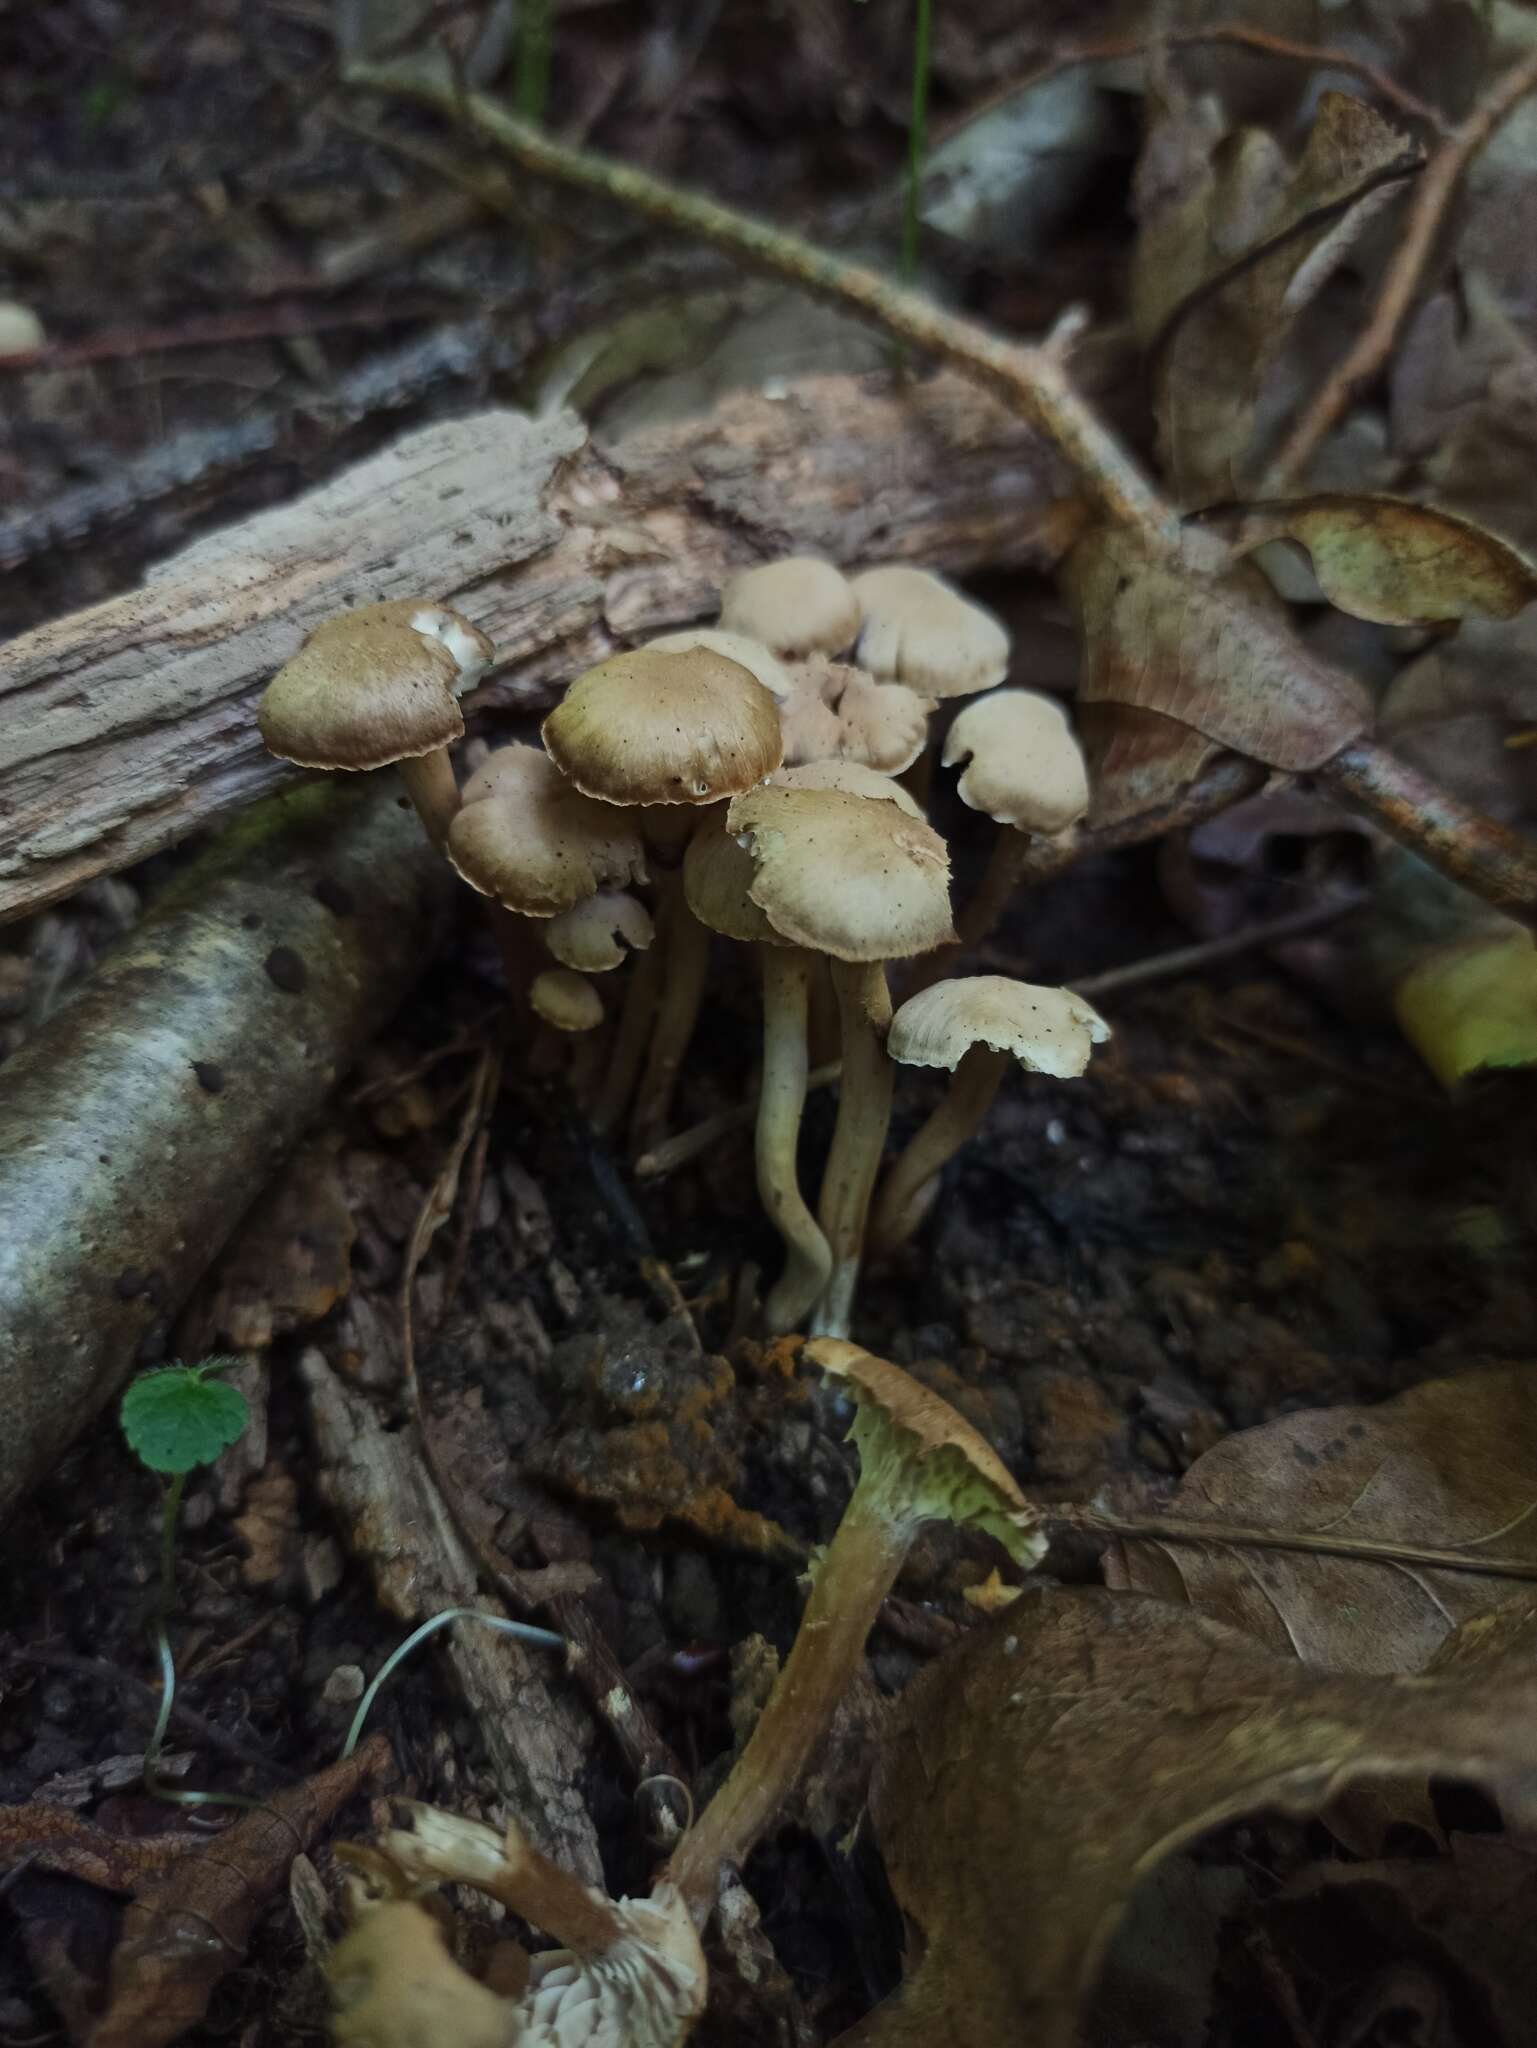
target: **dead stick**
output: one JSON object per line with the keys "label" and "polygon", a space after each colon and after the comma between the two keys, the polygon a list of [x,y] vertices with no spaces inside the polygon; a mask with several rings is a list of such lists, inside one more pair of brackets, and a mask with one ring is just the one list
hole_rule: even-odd
{"label": "dead stick", "polygon": [[1087,1508],[1047,1509],[1049,1520],[1087,1533],[1193,1545],[1228,1545],[1332,1556],[1371,1562],[1412,1565],[1521,1580],[1537,1580],[1537,1559],[1479,1557],[1465,1550],[1363,1538],[1352,1538],[1305,1531],[1289,1531],[1222,1522],[1152,1516],[1144,1520],[1122,1518]]}

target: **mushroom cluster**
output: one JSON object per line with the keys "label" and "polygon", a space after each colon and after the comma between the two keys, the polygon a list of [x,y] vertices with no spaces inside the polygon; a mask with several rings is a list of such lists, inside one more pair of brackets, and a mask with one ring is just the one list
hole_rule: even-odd
{"label": "mushroom cluster", "polygon": [[[974,944],[1013,886],[1025,837],[1071,832],[1088,805],[1082,758],[1060,706],[1005,682],[1010,648],[1001,624],[934,574],[906,566],[874,567],[850,579],[825,560],[790,558],[743,570],[722,589],[719,619],[610,656],[574,679],[542,726],[541,743],[498,746],[459,789],[448,750],[465,729],[458,699],[491,660],[491,645],[471,622],[440,603],[390,600],[324,622],[267,688],[259,723],[272,750],[301,765],[355,770],[397,764],[430,835],[461,878],[507,919],[535,927],[553,964],[519,989],[548,1033],[585,1034],[588,1050],[565,1069],[598,1131],[627,1127],[637,1154],[661,1138],[697,1022],[717,933],[752,949],[762,987],[763,1037],[755,1158],[761,1202],[785,1245],[785,1268],[764,1302],[767,1327],[846,1337],[871,1217],[880,1247],[895,1250],[921,1222],[941,1168],[981,1121],[1010,1060],[1051,1075],[1079,1074],[1106,1027],[1076,997],[991,976],[928,985],[892,1016],[889,965],[955,951],[947,848],[911,792],[942,700],[972,699],[949,724],[942,763],[961,766],[959,799],[999,821],[998,851],[960,930]],[[813,1016],[835,1004],[842,1065],[836,1122],[815,1210],[801,1191],[798,1158]],[[948,1067],[954,1083],[877,1192],[897,1063]],[[626,987],[612,1017],[595,980],[629,964]]]}

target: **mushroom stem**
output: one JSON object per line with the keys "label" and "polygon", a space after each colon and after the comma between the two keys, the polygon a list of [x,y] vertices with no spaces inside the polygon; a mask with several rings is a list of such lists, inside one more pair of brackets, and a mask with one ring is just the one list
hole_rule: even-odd
{"label": "mushroom stem", "polygon": [[664,961],[659,1001],[643,1076],[636,1098],[631,1127],[632,1150],[637,1154],[648,1149],[666,1130],[678,1074],[696,1025],[708,967],[709,935],[685,899],[681,868],[663,869],[660,883],[659,936],[651,951],[661,953]]}
{"label": "mushroom stem", "polygon": [[672,1858],[667,1875],[680,1888],[698,1923],[709,1916],[724,1863],[743,1864],[791,1792],[861,1667],[867,1635],[900,1570],[913,1534],[905,1519],[895,1520],[862,1474],[842,1520],[819,1565],[795,1641],[747,1745],[735,1761],[726,1780]]}
{"label": "mushroom stem", "polygon": [[800,1192],[797,1153],[808,1075],[807,1025],[811,982],[817,965],[816,956],[798,948],[763,945],[758,948],[763,975],[763,1063],[756,1130],[757,1185],[764,1209],[788,1249],[785,1269],[765,1302],[765,1324],[775,1334],[796,1328],[820,1295],[831,1273],[831,1248]]}
{"label": "mushroom stem", "polygon": [[975,1133],[990,1109],[1013,1054],[976,1043],[965,1052],[940,1103],[911,1139],[886,1176],[874,1208],[869,1236],[872,1249],[889,1252],[905,1243],[920,1224],[930,1205],[932,1184],[938,1174]]}
{"label": "mushroom stem", "polygon": [[821,1192],[818,1217],[832,1253],[832,1274],[811,1322],[813,1334],[846,1338],[852,1317],[867,1215],[888,1127],[894,1074],[883,1045],[892,1015],[884,964],[832,961],[830,970],[839,1001],[843,1066],[838,1113]]}
{"label": "mushroom stem", "polygon": [[444,848],[450,826],[460,807],[460,794],[447,747],[429,753],[399,761],[397,765],[402,781],[434,847],[441,852]]}
{"label": "mushroom stem", "polygon": [[614,1040],[604,1082],[591,1110],[591,1123],[596,1132],[606,1135],[616,1128],[628,1107],[652,1032],[662,980],[665,945],[660,933],[652,946],[631,964],[619,1026]]}
{"label": "mushroom stem", "polygon": [[989,860],[977,888],[959,912],[956,921],[959,950],[970,950],[988,939],[1001,920],[1024,875],[1030,835],[1011,826],[999,825]]}

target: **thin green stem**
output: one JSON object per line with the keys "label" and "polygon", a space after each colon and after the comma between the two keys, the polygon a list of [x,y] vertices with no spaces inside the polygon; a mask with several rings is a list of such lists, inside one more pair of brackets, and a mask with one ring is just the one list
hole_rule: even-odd
{"label": "thin green stem", "polygon": [[546,113],[552,44],[552,0],[520,0],[518,19],[514,98],[520,117],[532,123],[542,123]]}
{"label": "thin green stem", "polygon": [[922,184],[926,160],[932,17],[931,0],[916,0],[910,120],[900,275],[910,287],[917,275],[921,219]]}
{"label": "thin green stem", "polygon": [[400,1663],[423,1641],[438,1630],[456,1620],[476,1621],[493,1630],[525,1641],[564,1649],[567,1641],[559,1634],[476,1609],[450,1608],[433,1615],[401,1642],[385,1661],[361,1697],[338,1760],[346,1760],[354,1753],[368,1715],[379,1692]]}

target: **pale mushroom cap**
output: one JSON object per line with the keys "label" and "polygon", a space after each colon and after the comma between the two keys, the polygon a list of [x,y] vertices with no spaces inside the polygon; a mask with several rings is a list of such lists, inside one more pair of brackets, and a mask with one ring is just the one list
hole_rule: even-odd
{"label": "pale mushroom cap", "polygon": [[[928,719],[935,702],[902,684],[877,681],[860,668],[816,654],[795,665],[797,692],[781,709],[786,761],[793,764],[826,757],[856,761],[887,775],[898,775],[914,764],[928,741]],[[802,734],[795,728],[795,708],[801,704],[823,706],[823,717],[831,716],[831,731],[819,723]]]}
{"label": "pale mushroom cap", "polygon": [[609,658],[577,679],[542,726],[546,747],[564,772],[583,794],[615,805],[706,805],[752,788],[781,763],[782,745],[776,699],[740,664],[705,648],[682,653],[660,653],[644,648]]}
{"label": "pale mushroom cap", "polygon": [[462,737],[464,725],[456,694],[462,678],[452,652],[439,640],[414,629],[405,618],[370,616],[373,607],[326,622],[274,676],[261,698],[257,725],[270,752],[301,766],[337,770],[370,770],[438,751]]}
{"label": "pale mushroom cap", "polygon": [[653,920],[643,903],[623,890],[605,888],[549,920],[543,935],[547,949],[562,966],[585,973],[609,972],[621,966],[633,951],[647,951],[654,937]]}
{"label": "pale mushroom cap", "polygon": [[566,968],[553,968],[540,973],[530,986],[530,1003],[537,1015],[558,1030],[573,1033],[583,1033],[597,1028],[603,1018],[603,1006],[596,988],[581,974]]}
{"label": "pale mushroom cap", "polygon": [[923,821],[910,817],[898,804],[839,790],[766,786],[734,799],[727,814],[727,831],[746,840],[755,866],[750,895],[785,939],[849,962],[873,962],[923,953],[954,938],[948,894],[949,859],[943,840]]}
{"label": "pale mushroom cap", "polygon": [[749,671],[777,700],[787,697],[795,686],[791,669],[768,648],[744,633],[713,628],[689,628],[664,635],[645,644],[649,652],[682,653],[702,648],[735,662]]}
{"label": "pale mushroom cap", "polygon": [[858,1407],[852,1433],[860,1450],[862,1473],[880,1486],[882,1496],[893,1503],[904,1502],[915,1519],[937,1518],[983,1528],[1000,1539],[1015,1557],[1032,1563],[1045,1549],[1038,1525],[1041,1519],[990,1445],[951,1405],[899,1367],[841,1339],[819,1338],[806,1344],[803,1354],[823,1371],[842,1381]]}
{"label": "pale mushroom cap", "polygon": [[901,565],[868,570],[852,581],[863,619],[856,650],[857,661],[874,676],[896,680],[936,699],[970,694],[994,687],[1007,674],[1010,640],[998,621],[932,573]]}
{"label": "pale mushroom cap", "polygon": [[723,586],[720,628],[746,634],[783,656],[792,657],[819,651],[835,654],[849,647],[860,629],[860,606],[848,581],[834,565],[815,557],[790,557],[741,572]]}
{"label": "pale mushroom cap", "polygon": [[998,822],[1030,833],[1049,834],[1065,830],[1088,812],[1089,792],[1084,757],[1061,705],[1052,698],[1025,689],[1000,689],[979,698],[959,713],[945,738],[943,765],[967,762],[957,787],[962,801]]}
{"label": "pale mushroom cap", "polygon": [[1026,1069],[1063,1079],[1082,1075],[1089,1062],[1093,1046],[1109,1040],[1110,1028],[1089,1003],[1069,990],[1026,984],[1004,976],[984,975],[939,982],[902,1003],[893,1018],[887,1042],[888,1055],[899,1063],[954,1070],[966,1053],[978,1044],[1014,1056]]}
{"label": "pale mushroom cap", "polygon": [[895,803],[911,818],[924,822],[924,812],[909,791],[889,776],[862,763],[842,760],[817,760],[779,769],[768,779],[770,787],[797,789],[832,789]]}
{"label": "pale mushroom cap", "polygon": [[695,917],[709,929],[743,943],[784,945],[790,943],[781,937],[750,895],[756,869],[750,852],[728,831],[726,816],[717,812],[691,838],[682,864],[685,897]]}
{"label": "pale mushroom cap", "polygon": [[465,785],[462,803],[448,831],[446,850],[451,866],[472,887],[522,915],[550,918],[583,902],[605,886],[645,882],[645,859],[638,832],[625,814],[581,796],[540,749],[516,743],[493,752]]}

